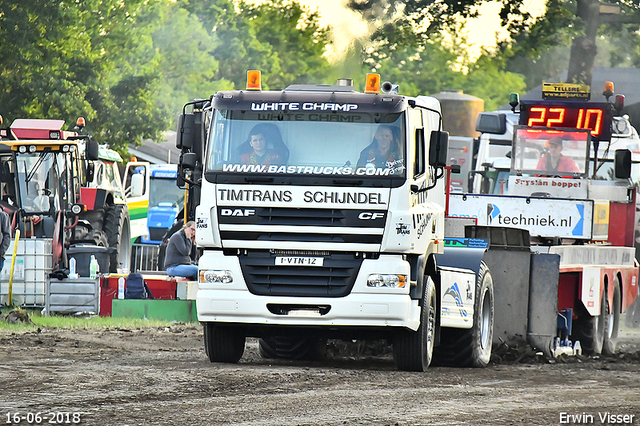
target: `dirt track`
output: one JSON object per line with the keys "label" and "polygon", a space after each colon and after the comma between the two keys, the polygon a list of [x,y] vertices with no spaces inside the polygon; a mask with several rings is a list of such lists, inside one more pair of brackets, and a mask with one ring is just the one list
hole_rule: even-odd
{"label": "dirt track", "polygon": [[201,325],[176,325],[166,329],[87,331],[43,330],[39,333],[0,336],[0,424],[7,424],[7,413],[43,413],[42,423],[48,423],[51,413],[79,413],[83,425],[464,425],[546,425],[575,424],[566,415],[578,415],[594,424],[602,424],[598,414],[613,413],[616,420],[633,417],[631,424],[640,424],[640,329],[621,331],[620,353],[617,357],[572,359],[551,363],[534,357],[518,363],[504,362],[482,369],[431,368],[425,374],[397,372],[390,356],[373,357],[352,352],[348,355],[331,350],[328,360],[320,362],[301,362],[265,360],[259,357],[256,340],[250,340],[239,365],[210,364],[204,355]]}

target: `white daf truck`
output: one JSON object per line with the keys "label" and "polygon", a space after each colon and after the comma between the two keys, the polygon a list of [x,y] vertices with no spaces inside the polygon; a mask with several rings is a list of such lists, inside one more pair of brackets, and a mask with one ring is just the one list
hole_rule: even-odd
{"label": "white daf truck", "polygon": [[390,83],[381,84],[377,74],[368,75],[365,93],[357,93],[349,81],[336,85],[293,85],[281,91],[260,91],[259,74],[250,72],[248,90],[218,92],[209,99],[188,103],[179,121],[177,145],[181,148],[180,177],[202,193],[194,216],[197,223],[196,242],[202,253],[199,259],[198,319],[203,323],[206,354],[212,362],[237,362],[243,354],[246,337],[260,337],[260,352],[264,357],[311,358],[321,353],[327,339],[386,339],[393,344],[395,361],[400,370],[425,371],[433,358],[436,363],[464,366],[486,366],[490,360],[493,335],[494,296],[491,274],[482,260],[488,241],[464,238],[459,232],[456,239],[445,240],[447,132],[443,132],[440,105],[436,99],[422,96],[414,98],[399,95]]}

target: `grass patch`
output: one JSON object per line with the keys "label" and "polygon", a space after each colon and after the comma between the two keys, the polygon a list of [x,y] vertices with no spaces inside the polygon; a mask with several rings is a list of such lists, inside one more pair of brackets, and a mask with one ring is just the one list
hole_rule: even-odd
{"label": "grass patch", "polygon": [[[0,319],[0,334],[21,333],[35,331],[39,328],[62,329],[79,329],[90,330],[113,329],[126,329],[168,327],[175,324],[169,321],[141,319],[135,318],[119,318],[92,316],[76,316],[68,315],[62,316],[58,315],[44,316],[37,310],[23,310],[29,313],[29,318],[33,324],[21,323],[12,324]],[[11,311],[8,307],[2,309],[3,318]]]}

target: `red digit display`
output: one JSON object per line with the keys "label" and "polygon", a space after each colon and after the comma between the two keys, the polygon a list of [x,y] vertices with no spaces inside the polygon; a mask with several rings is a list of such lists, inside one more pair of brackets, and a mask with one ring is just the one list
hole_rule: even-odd
{"label": "red digit display", "polygon": [[552,127],[582,129],[590,129],[591,133],[592,139],[603,140],[608,140],[610,137],[612,116],[610,104],[602,103],[576,102],[560,101],[539,101],[535,102],[521,101],[521,109],[520,124],[525,124],[529,127]]}

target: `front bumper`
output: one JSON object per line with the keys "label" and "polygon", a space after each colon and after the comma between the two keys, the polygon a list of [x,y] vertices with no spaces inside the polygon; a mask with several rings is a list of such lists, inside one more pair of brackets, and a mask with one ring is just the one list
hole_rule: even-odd
{"label": "front bumper", "polygon": [[[196,299],[199,320],[205,322],[232,323],[281,326],[372,327],[401,327],[415,330],[419,327],[420,309],[417,300],[412,300],[409,295],[409,282],[405,288],[371,288],[366,286],[367,277],[374,273],[401,273],[410,276],[410,265],[399,255],[381,255],[379,259],[368,259],[363,261],[351,291],[346,297],[317,297],[261,296],[250,293],[244,281],[238,258],[234,256],[225,256],[221,251],[209,251],[204,253],[199,262],[199,270],[214,269],[230,270],[233,275],[233,282],[228,284],[216,284],[200,283]],[[300,280],[304,280],[304,276],[300,276]]]}

